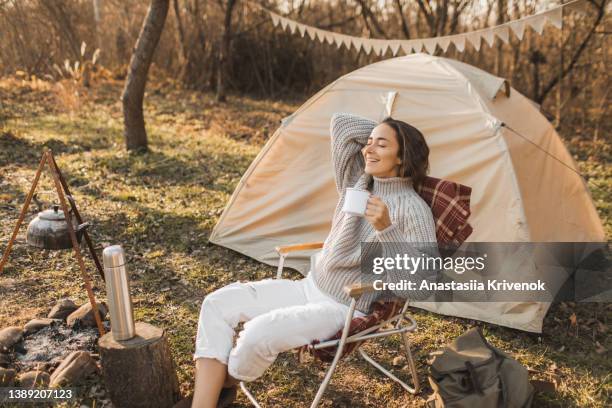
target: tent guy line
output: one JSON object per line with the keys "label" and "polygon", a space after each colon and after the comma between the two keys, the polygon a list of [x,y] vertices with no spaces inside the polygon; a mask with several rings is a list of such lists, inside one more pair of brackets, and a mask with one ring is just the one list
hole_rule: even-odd
{"label": "tent guy line", "polygon": [[511,127],[504,123],[502,123],[501,126],[505,127],[512,132],[518,136],[522,138],[555,160],[579,176],[584,180],[586,179],[582,174],[560,159],[537,144],[530,140],[526,137],[515,130]]}

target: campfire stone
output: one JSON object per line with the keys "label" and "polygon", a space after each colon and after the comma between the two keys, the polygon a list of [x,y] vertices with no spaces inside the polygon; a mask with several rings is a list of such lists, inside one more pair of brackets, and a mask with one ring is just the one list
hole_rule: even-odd
{"label": "campfire stone", "polygon": [[83,351],[75,351],[67,356],[51,375],[50,387],[73,385],[78,383],[83,379],[97,370],[96,364],[89,352]]}
{"label": "campfire stone", "polygon": [[45,318],[34,318],[24,326],[24,334],[27,335],[32,334],[54,323],[55,319]]}
{"label": "campfire stone", "polygon": [[23,331],[20,327],[12,326],[0,330],[0,351],[9,349],[19,342],[23,336]]}
{"label": "campfire stone", "polygon": [[19,384],[21,388],[47,387],[50,381],[50,376],[46,371],[35,370],[24,373],[19,376]]}
{"label": "campfire stone", "polygon": [[[95,318],[92,307],[90,303],[86,303],[68,316],[67,321],[67,325],[72,328],[83,327],[96,327],[96,323]],[[97,304],[97,305],[101,320],[104,320],[107,312],[106,306],[103,303]]]}
{"label": "campfire stone", "polygon": [[8,368],[9,365],[11,360],[10,355],[5,353],[0,353],[0,368],[3,367]]}
{"label": "campfire stone", "polygon": [[78,309],[78,307],[72,300],[68,298],[64,298],[59,300],[49,313],[47,317],[53,319],[59,319],[63,320],[67,318],[71,313]]}
{"label": "campfire stone", "polygon": [[9,369],[0,367],[0,387],[9,387],[14,385],[14,382],[16,373],[14,369]]}

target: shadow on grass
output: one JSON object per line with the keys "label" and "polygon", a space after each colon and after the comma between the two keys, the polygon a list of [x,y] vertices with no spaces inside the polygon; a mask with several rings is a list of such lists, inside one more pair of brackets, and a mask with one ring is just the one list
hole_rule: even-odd
{"label": "shadow on grass", "polygon": [[64,140],[74,148],[73,152],[89,151],[93,150],[109,148],[114,143],[123,142],[122,135],[122,128],[120,122],[100,123],[101,118],[92,117],[85,114],[78,116],[73,117],[65,115],[58,116],[48,115],[32,117],[29,121],[20,122],[18,127],[25,132],[44,132],[56,139],[60,139]]}
{"label": "shadow on grass", "polygon": [[[254,394],[256,398],[266,406],[310,406],[321,384],[323,376],[328,370],[330,365],[308,357],[306,361],[300,364],[297,359],[297,354],[290,352],[280,353],[273,366],[268,369],[263,377],[246,385]],[[347,407],[367,407],[372,405],[366,402],[370,399],[365,394],[366,390],[353,384],[338,384],[332,380],[326,389],[320,406]],[[349,357],[344,357],[340,362],[332,378],[346,375],[346,369],[353,373],[357,372],[360,379],[354,378],[358,382],[364,379],[379,381],[384,378],[378,371],[361,359],[355,357],[355,352]],[[404,392],[397,384],[397,392]],[[407,375],[399,375],[403,378]],[[398,394],[394,392],[394,397]]]}
{"label": "shadow on grass", "polygon": [[16,136],[10,132],[5,132],[0,135],[0,166],[4,166],[12,164],[21,164],[35,166],[40,160],[45,149],[51,149],[55,155],[79,153],[89,151],[95,148],[98,149],[109,147],[106,143],[98,143],[91,139],[84,139],[79,142],[73,143],[69,143],[55,138],[51,138],[40,142],[34,143],[26,139]]}
{"label": "shadow on grass", "polygon": [[129,154],[122,157],[113,156],[92,158],[98,170],[103,168],[105,172],[122,176],[126,178],[126,183],[131,184],[132,180],[136,185],[161,187],[165,185],[173,186],[199,185],[207,189],[229,193],[233,192],[233,186],[224,185],[215,182],[218,177],[230,175],[238,178],[246,169],[250,162],[238,154],[226,153],[216,153],[213,161],[204,156],[194,159],[171,156],[155,150],[149,150],[148,152],[136,155]]}
{"label": "shadow on grass", "polygon": [[[16,223],[19,214],[23,207],[26,198],[26,194],[14,184],[4,181],[2,175],[0,175],[0,210],[6,214],[9,213],[9,217],[14,219]],[[37,206],[32,202],[29,207],[27,215],[32,214],[36,214],[38,210]]]}

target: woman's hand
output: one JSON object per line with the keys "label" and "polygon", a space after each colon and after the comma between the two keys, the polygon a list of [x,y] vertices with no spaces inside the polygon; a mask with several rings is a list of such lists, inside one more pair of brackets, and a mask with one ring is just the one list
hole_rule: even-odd
{"label": "woman's hand", "polygon": [[365,217],[370,223],[377,231],[382,231],[392,225],[388,209],[385,203],[378,197],[372,194],[370,194],[365,212]]}

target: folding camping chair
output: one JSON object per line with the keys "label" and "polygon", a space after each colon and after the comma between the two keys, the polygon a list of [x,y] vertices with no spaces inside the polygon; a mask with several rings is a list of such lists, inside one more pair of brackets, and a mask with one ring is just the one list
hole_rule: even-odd
{"label": "folding camping chair", "polygon": [[[329,340],[305,345],[300,350],[300,360],[303,352],[307,351],[324,361],[330,361],[331,363],[310,407],[314,408],[318,406],[336,368],[340,360],[356,348],[363,359],[412,394],[419,393],[420,384],[414,359],[411,351],[408,333],[415,331],[418,325],[413,317],[407,313],[408,302],[397,301],[375,302],[373,312],[365,317],[354,317],[357,300],[362,294],[374,291],[373,283],[346,286],[344,290],[351,300],[343,329]],[[456,248],[471,234],[472,229],[467,220],[470,214],[469,203],[471,188],[448,181],[427,177],[425,181],[418,192],[431,208],[436,224],[436,234],[439,245],[446,245]],[[361,347],[364,341],[396,335],[401,335],[407,359],[412,385],[407,384],[369,356]],[[305,251],[320,250],[323,246],[323,242],[307,243],[275,247],[279,257],[276,279],[281,279],[286,257],[292,253]],[[261,408],[255,397],[247,388],[244,382],[239,382],[242,390],[255,407]],[[315,261],[315,257],[311,257],[311,263]]]}

